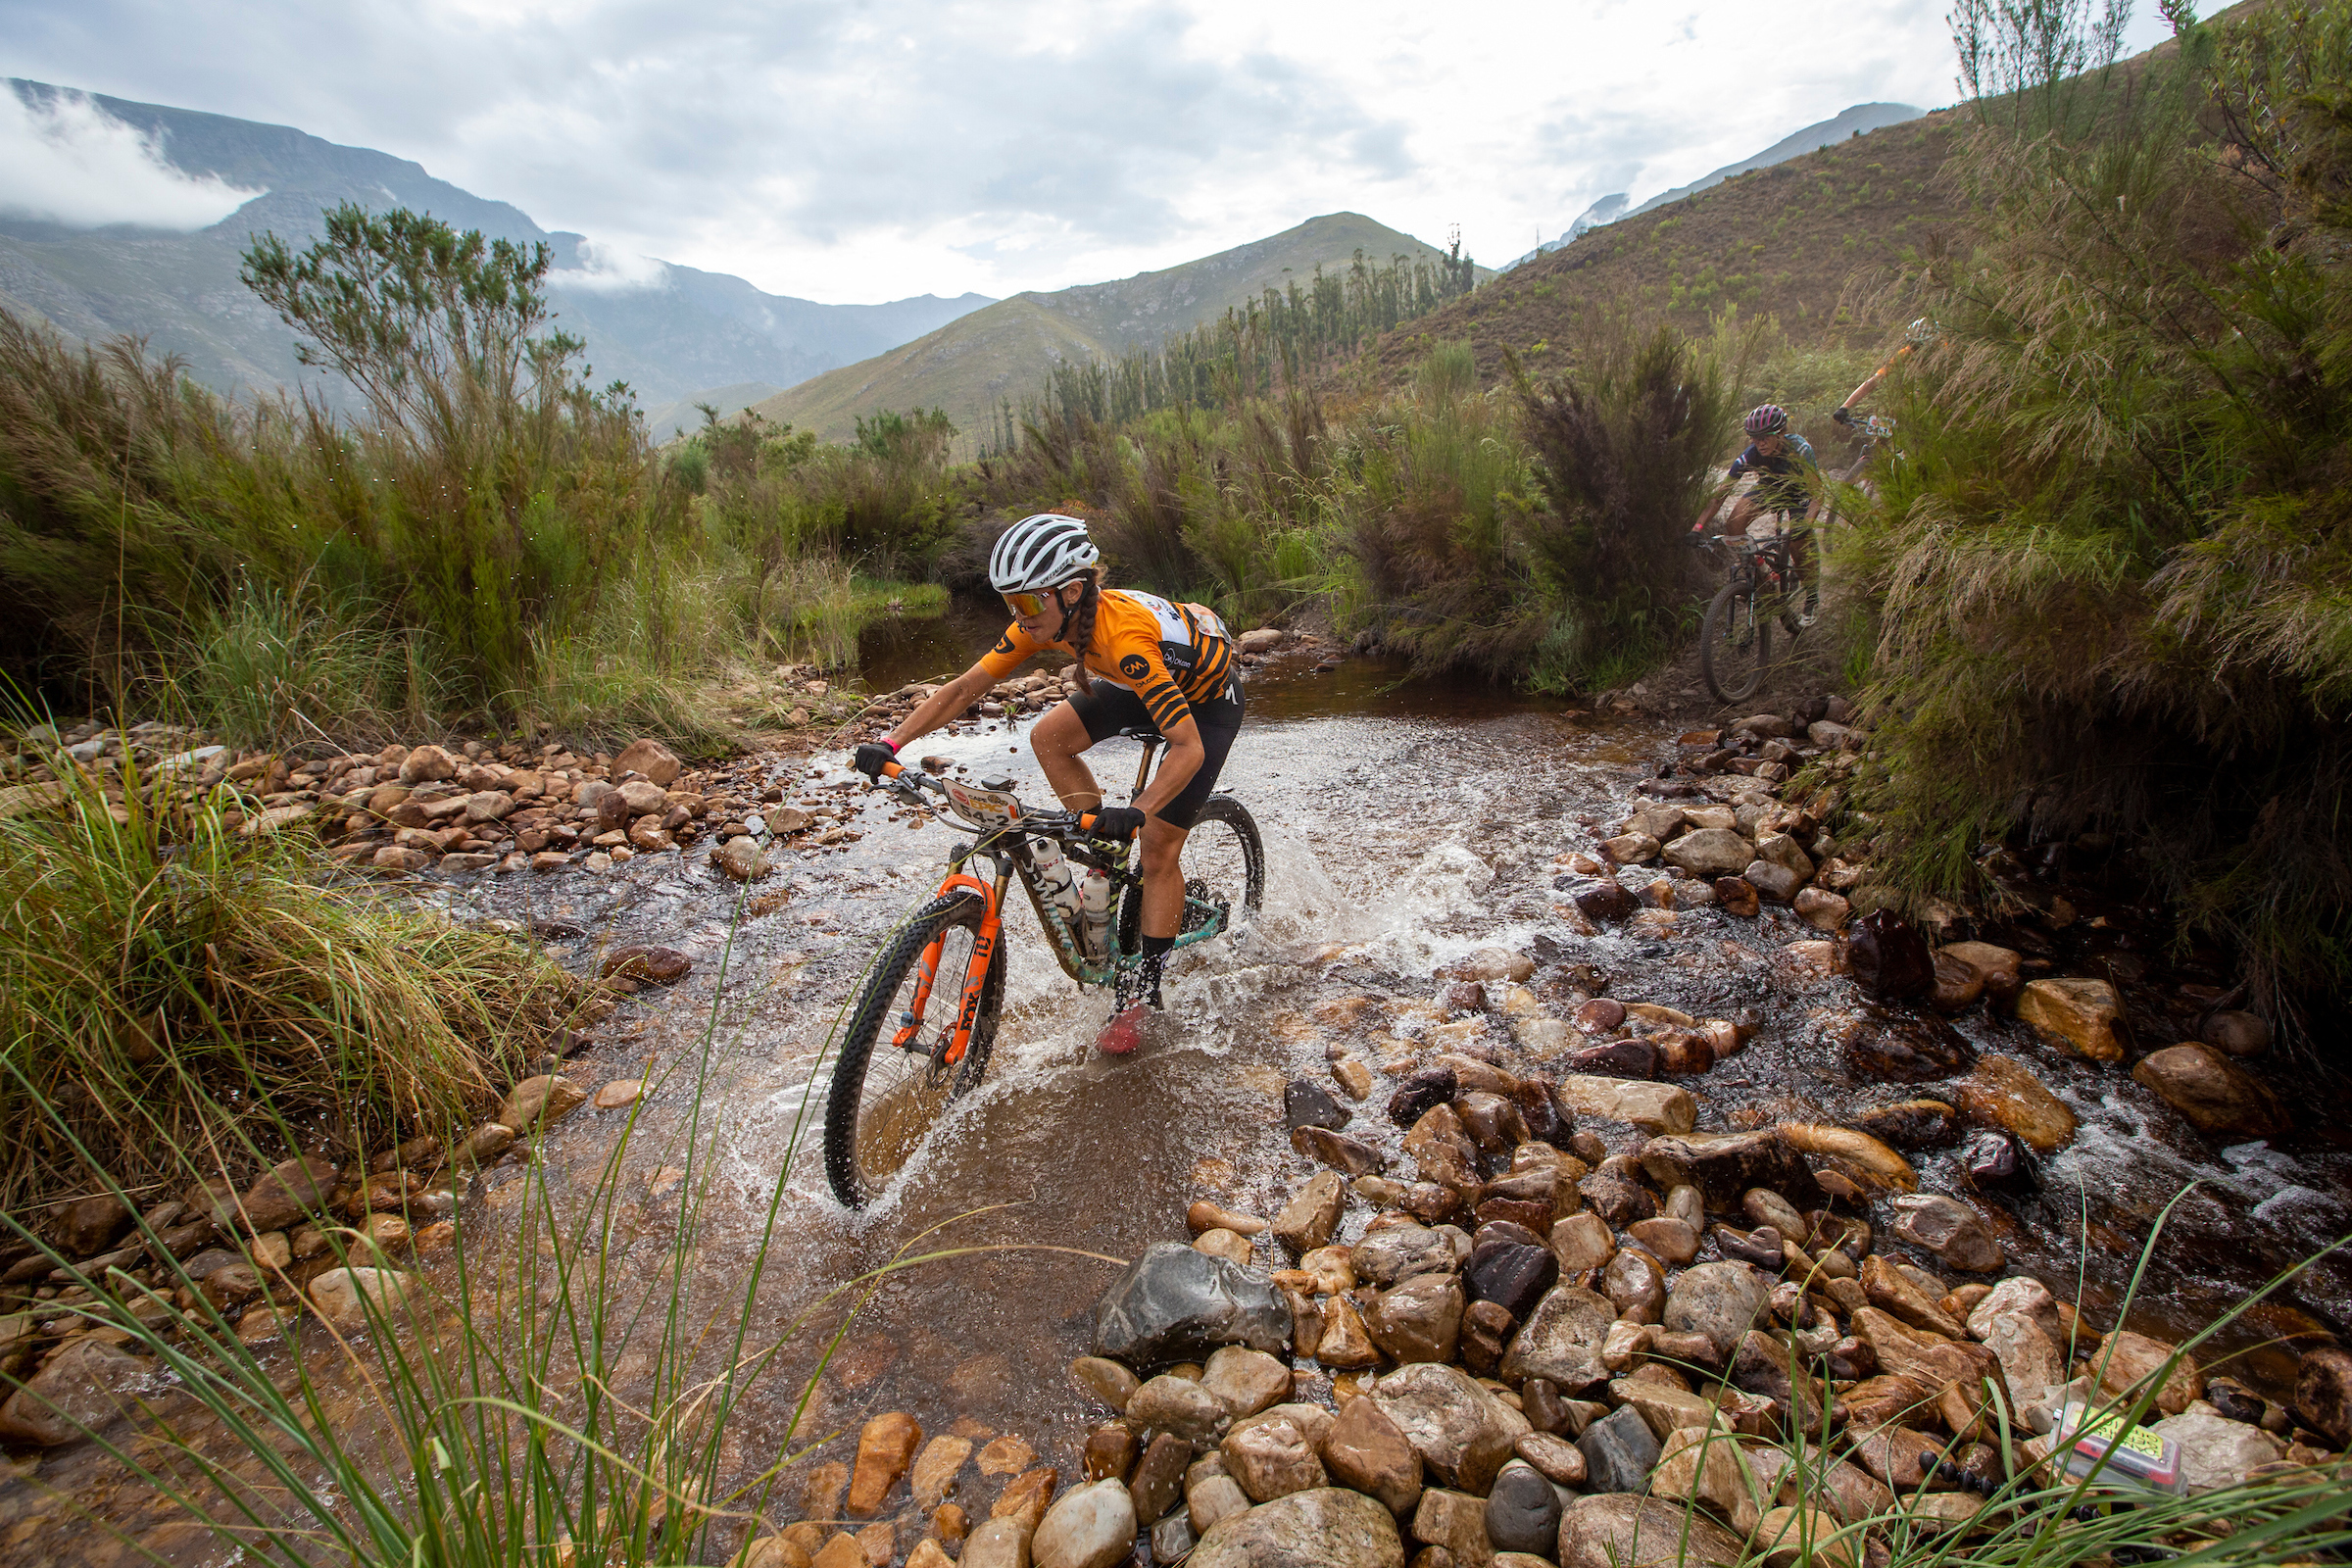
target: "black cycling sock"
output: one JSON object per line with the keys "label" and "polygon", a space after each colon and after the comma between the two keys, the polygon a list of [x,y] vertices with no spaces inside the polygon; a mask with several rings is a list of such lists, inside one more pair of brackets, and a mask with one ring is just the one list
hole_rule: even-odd
{"label": "black cycling sock", "polygon": [[1138,967],[1138,989],[1142,998],[1155,1007],[1160,1006],[1160,988],[1164,967],[1174,946],[1174,937],[1154,937],[1146,935],[1141,938],[1141,961]]}

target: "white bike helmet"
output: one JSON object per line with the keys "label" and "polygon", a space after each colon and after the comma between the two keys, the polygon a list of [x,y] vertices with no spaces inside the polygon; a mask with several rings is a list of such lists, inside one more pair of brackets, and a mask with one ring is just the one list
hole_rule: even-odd
{"label": "white bike helmet", "polygon": [[1932,318],[1923,317],[1912,321],[1906,329],[1906,339],[1915,348],[1924,348],[1934,343],[1938,335],[1937,329]]}
{"label": "white bike helmet", "polygon": [[1007,528],[994,545],[988,569],[993,587],[1000,595],[1059,586],[1100,562],[1101,556],[1082,520],[1064,514],[1039,514],[1024,518]]}

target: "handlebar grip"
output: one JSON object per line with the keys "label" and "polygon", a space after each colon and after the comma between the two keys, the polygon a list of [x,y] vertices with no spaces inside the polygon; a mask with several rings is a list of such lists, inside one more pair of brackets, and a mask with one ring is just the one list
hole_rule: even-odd
{"label": "handlebar grip", "polygon": [[1096,813],[1081,813],[1078,819],[1078,827],[1083,832],[1091,832],[1098,819]]}
{"label": "handlebar grip", "polygon": [[881,776],[896,780],[905,770],[903,764],[893,761],[883,763],[881,770]]}

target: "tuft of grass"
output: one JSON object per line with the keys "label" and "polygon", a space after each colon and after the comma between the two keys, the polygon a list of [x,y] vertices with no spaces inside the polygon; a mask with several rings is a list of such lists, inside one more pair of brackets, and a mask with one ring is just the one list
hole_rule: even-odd
{"label": "tuft of grass", "polygon": [[390,894],[334,882],[331,863],[298,824],[262,831],[261,808],[224,791],[197,793],[181,780],[89,771],[55,756],[62,801],[48,809],[0,817],[0,1201],[7,1206],[89,1157],[133,1186],[168,1173],[175,1151],[231,1150],[270,1131],[256,1117],[301,1129],[280,1148],[362,1147],[465,1119],[505,1086],[578,1005],[575,984],[548,958],[501,934],[464,930]]}

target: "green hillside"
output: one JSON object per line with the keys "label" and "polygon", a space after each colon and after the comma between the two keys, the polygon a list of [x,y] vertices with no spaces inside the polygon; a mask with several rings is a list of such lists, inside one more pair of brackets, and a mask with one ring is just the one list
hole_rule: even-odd
{"label": "green hillside", "polygon": [[[1952,112],[1940,111],[1727,179],[1691,196],[1588,231],[1568,245],[1520,265],[1468,296],[1387,335],[1373,351],[1380,379],[1395,380],[1408,372],[1432,339],[1468,339],[1484,379],[1499,376],[1506,347],[1539,376],[1561,368],[1578,311],[1589,302],[1621,301],[1663,314],[1688,331],[1705,331],[1711,315],[1736,304],[1743,317],[1775,316],[1793,341],[1811,344],[1838,339],[1850,290],[1938,233],[1951,238],[1953,209],[1934,188],[1958,124]],[[1855,323],[1874,339],[1886,323]]]}
{"label": "green hillside", "polygon": [[754,407],[761,416],[814,431],[829,441],[849,438],[857,416],[884,409],[942,408],[965,433],[981,429],[999,398],[1031,396],[1041,388],[1049,365],[1063,359],[1110,359],[1214,318],[1270,288],[1308,277],[1316,266],[1345,267],[1360,248],[1368,260],[1384,264],[1394,255],[1435,261],[1443,252],[1358,214],[1343,213],[1315,218],[1285,232],[1180,266],[1116,281],[1015,296],[966,315],[924,337],[865,361],[826,372]]}

